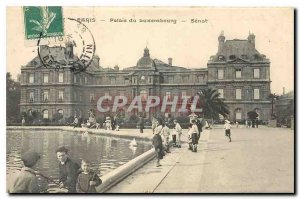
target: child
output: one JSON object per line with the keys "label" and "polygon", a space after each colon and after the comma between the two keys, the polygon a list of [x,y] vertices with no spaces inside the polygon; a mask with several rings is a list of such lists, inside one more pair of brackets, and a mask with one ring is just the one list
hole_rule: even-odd
{"label": "child", "polygon": [[157,167],[161,166],[160,161],[160,159],[163,159],[164,154],[162,142],[162,137],[161,139],[160,133],[162,129],[162,127],[159,123],[155,129],[154,134],[154,136],[152,142],[153,145],[155,149],[157,162],[156,163],[156,167]]}
{"label": "child", "polygon": [[155,132],[155,128],[157,127],[157,119],[154,117],[153,116],[152,122],[152,126],[151,127],[154,135]]}
{"label": "child", "polygon": [[95,187],[101,184],[102,182],[102,181],[95,172],[91,171],[90,168],[90,163],[88,160],[84,160],[84,158],[81,163],[81,169],[82,171],[78,176],[76,185],[76,189],[77,193],[96,193],[96,191]]}
{"label": "child", "polygon": [[178,120],[174,120],[175,127],[174,127],[176,134],[176,139],[177,137],[176,142],[176,146],[179,148],[181,148],[181,139],[182,129],[180,125],[177,121]]}
{"label": "child", "polygon": [[177,133],[175,129],[175,126],[173,131],[172,129],[172,135],[173,147],[176,147],[178,145],[176,143]]}
{"label": "child", "polygon": [[190,122],[188,129],[189,129],[188,132],[188,142],[189,148],[188,149],[192,151],[192,147],[193,149],[192,144],[191,131],[192,124]]}
{"label": "child", "polygon": [[229,139],[229,142],[231,142],[231,134],[230,130],[231,128],[230,121],[226,120],[225,121],[224,127],[225,131],[225,137],[226,135]]}
{"label": "child", "polygon": [[192,128],[191,126],[190,132],[190,136],[192,140],[192,152],[197,152],[198,136],[199,133],[198,128],[196,124],[196,121],[195,120],[191,120]]}
{"label": "child", "polygon": [[37,182],[37,178],[36,176],[37,172],[33,170],[34,165],[35,165],[40,158],[39,154],[35,152],[29,152],[29,151],[23,154],[22,154],[21,158],[22,162],[23,160],[24,166],[18,174],[9,188],[8,192],[11,193],[38,193],[40,192],[39,187]]}
{"label": "child", "polygon": [[165,125],[162,130],[163,139],[165,150],[167,153],[170,153],[169,146],[169,142],[170,130],[167,124],[168,124],[166,121]]}

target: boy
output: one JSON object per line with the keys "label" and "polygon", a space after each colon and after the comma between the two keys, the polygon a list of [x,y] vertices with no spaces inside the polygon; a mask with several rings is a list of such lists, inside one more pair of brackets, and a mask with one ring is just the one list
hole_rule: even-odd
{"label": "boy", "polygon": [[226,120],[225,121],[224,127],[225,131],[225,137],[226,135],[229,139],[229,142],[231,142],[231,134],[230,130],[231,128],[230,121]]}
{"label": "boy", "polygon": [[95,187],[100,185],[102,182],[102,181],[95,172],[91,171],[90,167],[90,163],[88,160],[84,160],[84,158],[81,163],[81,168],[82,172],[78,175],[76,186],[76,189],[77,193],[96,193],[96,191]]}
{"label": "boy", "polygon": [[165,148],[165,151],[168,153],[170,153],[169,146],[169,142],[170,130],[167,124],[169,123],[165,122],[165,125],[162,129],[163,140]]}
{"label": "boy", "polygon": [[198,128],[196,124],[196,121],[195,120],[191,120],[192,127],[190,129],[190,135],[192,142],[192,152],[197,152],[198,136],[199,133]]}
{"label": "boy", "polygon": [[174,127],[176,134],[176,146],[179,148],[181,148],[181,139],[182,129],[180,125],[177,121],[178,120],[174,120],[175,127]]}
{"label": "boy", "polygon": [[69,157],[68,153],[68,149],[64,147],[61,147],[56,150],[57,158],[59,161],[59,172],[60,188],[66,187],[69,190],[68,193],[76,193],[76,180],[78,175],[79,165],[71,160]]}
{"label": "boy", "polygon": [[162,160],[164,155],[163,148],[162,139],[160,135],[160,133],[162,130],[162,126],[158,121],[157,124],[158,122],[156,129],[155,127],[154,136],[152,142],[153,145],[156,153],[156,160],[157,158],[156,167],[157,167],[161,166],[160,161],[161,158]]}
{"label": "boy", "polygon": [[40,156],[38,153],[29,151],[23,154],[22,154],[21,158],[22,162],[23,160],[24,166],[18,174],[14,180],[8,191],[10,193],[38,193],[40,192],[38,184],[36,174],[38,173],[33,170],[34,166],[40,158]]}

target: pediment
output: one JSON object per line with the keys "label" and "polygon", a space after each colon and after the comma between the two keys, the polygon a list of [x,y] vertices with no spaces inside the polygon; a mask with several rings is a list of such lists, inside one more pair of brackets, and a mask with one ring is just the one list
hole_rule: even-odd
{"label": "pediment", "polygon": [[228,62],[228,63],[237,64],[244,64],[242,63],[247,64],[249,63],[249,62],[240,58],[236,58],[236,59],[229,61]]}

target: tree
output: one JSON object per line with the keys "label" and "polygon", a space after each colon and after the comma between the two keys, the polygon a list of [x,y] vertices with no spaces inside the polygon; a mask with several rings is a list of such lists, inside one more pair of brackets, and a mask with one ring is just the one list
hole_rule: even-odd
{"label": "tree", "polygon": [[13,80],[10,73],[8,71],[6,74],[6,111],[7,123],[14,122],[20,122],[20,106],[19,108],[20,100],[20,83]]}
{"label": "tree", "polygon": [[228,108],[228,105],[223,101],[225,100],[220,98],[220,94],[217,90],[208,88],[208,89],[201,90],[201,91],[197,93],[199,95],[200,99],[201,105],[203,108],[203,116],[204,118],[215,119],[219,119],[219,115],[223,115],[221,116],[226,117],[228,116],[230,112]]}

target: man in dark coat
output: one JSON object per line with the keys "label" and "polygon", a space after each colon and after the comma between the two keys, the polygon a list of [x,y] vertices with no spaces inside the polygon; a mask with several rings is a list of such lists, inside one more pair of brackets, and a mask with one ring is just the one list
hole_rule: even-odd
{"label": "man in dark coat", "polygon": [[197,142],[198,144],[201,135],[202,129],[202,121],[200,121],[200,118],[197,118],[196,121],[196,125],[198,129],[198,133],[199,131],[198,136]]}
{"label": "man in dark coat", "polygon": [[141,117],[140,115],[138,124],[140,131],[140,133],[143,133],[144,125],[144,120],[142,116]]}
{"label": "man in dark coat", "polygon": [[78,175],[78,171],[80,167],[79,165],[71,160],[68,155],[68,149],[64,147],[61,147],[56,150],[57,157],[59,161],[59,176],[60,186],[61,188],[64,187],[68,189],[69,190],[68,193],[76,193],[76,182]]}
{"label": "man in dark coat", "polygon": [[160,159],[163,159],[164,153],[162,141],[162,139],[160,135],[161,130],[161,126],[160,128],[158,124],[157,130],[156,128],[155,135],[153,137],[152,142],[152,146],[153,144],[156,154],[156,160],[157,158],[156,167],[157,167],[161,166],[160,161]]}

